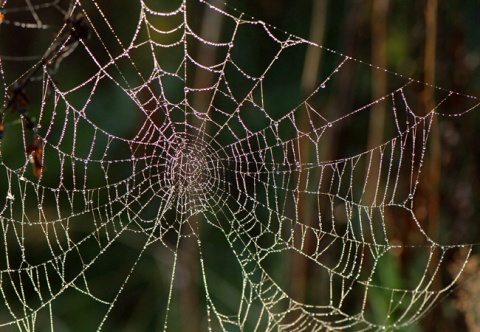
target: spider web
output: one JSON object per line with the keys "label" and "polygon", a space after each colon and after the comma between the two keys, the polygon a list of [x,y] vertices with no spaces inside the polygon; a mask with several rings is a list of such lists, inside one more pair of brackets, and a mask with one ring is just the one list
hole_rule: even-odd
{"label": "spider web", "polygon": [[[73,329],[80,321],[88,329],[111,330],[124,315],[145,323],[144,329],[181,330],[191,318],[197,329],[263,331],[375,330],[404,328],[417,322],[451,292],[478,244],[450,243],[440,234],[431,233],[416,207],[432,127],[440,120],[452,121],[478,108],[479,99],[438,88],[385,70],[279,30],[219,2],[189,1],[139,1],[133,14],[106,1],[2,3],[1,37],[33,32],[39,35],[36,58],[17,54],[10,36],[2,47],[1,74],[5,106],[15,84],[36,67],[52,44],[51,29],[61,36],[68,28],[64,18],[82,12],[91,29],[89,38],[83,38],[55,70],[43,63],[26,89],[30,97],[28,115],[37,120],[37,128],[30,130],[19,112],[5,112],[0,165],[0,215],[3,249],[0,260],[0,327],[22,330]],[[329,100],[345,73],[367,74],[371,71],[385,71],[391,80],[390,91],[380,98],[371,98],[368,86],[350,109],[336,108]],[[300,89],[301,63],[307,48],[319,48],[323,55],[321,74],[312,90],[305,95]],[[368,148],[365,129],[373,107],[385,107],[387,130],[382,144]],[[305,294],[295,291],[295,264],[308,264],[311,278]],[[36,166],[24,152],[37,136],[43,149]],[[419,107],[419,90],[432,89],[436,100],[430,110]],[[222,28],[212,32],[202,27],[201,16],[210,16]],[[452,256],[457,255],[458,265],[447,283],[443,275]],[[338,138],[338,154],[333,159],[325,147]],[[400,260],[410,260],[413,272],[399,269]],[[461,99],[462,109],[447,106]],[[262,58],[255,57],[257,46],[263,49]],[[285,66],[291,68],[288,77],[283,76]],[[146,314],[153,307],[153,318]]]}

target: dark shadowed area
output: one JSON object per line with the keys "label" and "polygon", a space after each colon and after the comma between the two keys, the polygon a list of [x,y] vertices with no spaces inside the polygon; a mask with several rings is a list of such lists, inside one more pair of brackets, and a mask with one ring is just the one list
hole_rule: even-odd
{"label": "dark shadowed area", "polygon": [[0,330],[113,331],[358,331],[362,330],[445,331],[480,331],[480,208],[480,66],[480,2],[472,0],[369,1],[285,0],[156,0],[134,1],[82,0],[0,0],[0,86],[2,107],[0,133]]}

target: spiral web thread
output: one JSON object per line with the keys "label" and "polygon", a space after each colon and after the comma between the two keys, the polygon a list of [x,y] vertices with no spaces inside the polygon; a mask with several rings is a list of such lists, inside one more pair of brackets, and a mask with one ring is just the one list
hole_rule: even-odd
{"label": "spiral web thread", "polygon": [[[124,26],[114,24],[101,1],[47,2],[8,9],[16,4],[3,1],[2,27],[43,31],[49,28],[42,11],[54,9],[60,19],[68,12],[83,12],[91,26],[91,34],[59,67],[55,77],[46,67],[29,89],[33,99],[38,98],[38,109],[28,111],[38,119],[38,134],[43,145],[43,172],[38,179],[23,151],[33,133],[13,114],[5,114],[5,136],[2,141],[0,215],[3,250],[0,262],[0,328],[22,330],[55,329],[62,325],[63,305],[71,297],[96,306],[98,314],[90,316],[93,328],[106,328],[117,307],[121,307],[139,265],[152,256],[163,262],[162,312],[158,313],[161,329],[175,331],[179,288],[184,287],[188,264],[197,264],[199,276],[199,303],[202,328],[216,330],[368,330],[395,329],[415,323],[452,290],[477,244],[444,244],[421,223],[414,208],[432,122],[469,114],[478,107],[478,99],[433,87],[437,101],[434,108],[418,114],[412,92],[429,87],[420,82],[387,72],[398,85],[383,97],[365,102],[343,114],[326,110],[322,102],[332,91],[341,72],[357,67],[369,70],[381,69],[284,32],[219,3],[188,1],[165,4],[138,1],[136,27],[125,34]],[[320,47],[328,60],[315,89],[293,106],[275,104],[278,94],[274,88],[279,66],[292,66],[292,79],[295,83],[295,65],[289,54],[305,51],[306,47]],[[360,123],[376,104],[386,106],[391,134],[382,145],[370,149],[354,141],[341,159],[324,160],[324,148],[334,131]],[[207,249],[212,233],[221,238],[237,269],[238,293],[227,308],[216,276],[208,266],[212,250]],[[277,266],[295,259],[305,260],[316,272],[307,297],[300,300],[291,293],[284,273]],[[404,251],[418,256],[416,275],[404,276],[406,283],[390,283],[381,277]],[[254,67],[242,51],[249,48],[249,34],[262,35],[272,54]],[[200,12],[222,18],[222,35],[211,42],[194,19]],[[461,252],[460,263],[450,282],[437,285],[449,254]],[[9,72],[10,57],[4,56],[1,64],[5,101],[17,78]],[[100,287],[102,267],[109,258],[122,266]],[[413,226],[412,244],[397,240],[405,222]],[[381,317],[372,317],[372,301],[380,295],[384,300]],[[35,22],[9,20],[10,12],[32,13]],[[464,109],[453,112],[443,109],[454,98],[464,100]],[[215,63],[203,63],[201,50],[215,53]],[[129,247],[124,258],[118,259],[119,242]],[[188,261],[183,251],[195,252],[194,261]],[[83,69],[74,69],[80,60]]]}

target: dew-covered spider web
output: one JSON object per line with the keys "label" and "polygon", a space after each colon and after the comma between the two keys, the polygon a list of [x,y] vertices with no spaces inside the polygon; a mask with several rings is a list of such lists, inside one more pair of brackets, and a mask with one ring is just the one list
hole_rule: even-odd
{"label": "dew-covered spider web", "polygon": [[[116,1],[79,0],[73,1],[5,1],[0,1],[0,66],[3,110],[0,167],[0,327],[4,330],[78,330],[253,331],[394,330],[413,327],[456,290],[479,245],[477,229],[455,230],[455,220],[440,216],[436,229],[423,200],[429,190],[430,138],[434,127],[450,133],[458,122],[469,122],[478,112],[480,99],[444,89],[385,70],[288,33],[217,1],[133,1],[126,7]],[[314,83],[306,92],[301,83],[305,55],[309,49],[319,49],[323,57]],[[367,136],[370,116],[383,107],[385,128],[381,143],[369,146]],[[370,84],[356,83],[375,72],[383,72],[389,79],[387,93],[373,97]],[[348,80],[359,92],[345,107],[341,87]],[[430,105],[421,99],[429,92]],[[441,148],[453,153],[453,145]]]}

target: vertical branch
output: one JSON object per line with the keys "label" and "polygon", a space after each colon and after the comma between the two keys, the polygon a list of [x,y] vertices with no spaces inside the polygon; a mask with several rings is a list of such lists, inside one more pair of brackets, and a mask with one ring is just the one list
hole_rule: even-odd
{"label": "vertical branch", "polygon": [[[390,0],[372,0],[371,17],[371,62],[373,65],[371,71],[371,83],[372,89],[371,96],[372,100],[378,100],[388,94],[387,85],[387,71],[377,69],[376,67],[384,68],[388,68],[387,45],[388,15]],[[379,177],[382,171],[382,160],[379,148],[372,151],[383,143],[385,135],[386,105],[383,101],[372,105],[370,109],[370,114],[368,132],[367,149],[371,151],[370,158],[366,158],[365,163],[365,190],[362,195],[362,203],[368,205],[375,206],[382,203],[377,195],[378,186],[385,185],[379,182]],[[382,317],[384,308],[378,306],[372,305],[370,309],[375,316]],[[392,217],[386,208],[384,217],[386,221]],[[371,237],[367,232],[366,236]]]}
{"label": "vertical branch", "polygon": [[[292,255],[291,270],[291,286],[292,296],[295,300],[304,301],[307,293],[308,275],[308,262],[304,257],[300,257],[297,252]],[[321,48],[312,46],[309,46],[306,54],[301,83],[303,95],[308,95],[315,87],[318,80],[318,75],[321,57]],[[327,6],[327,0],[318,0],[313,2],[309,40],[319,45],[322,45],[325,31]],[[298,216],[299,214],[299,222],[310,225],[315,219],[311,212],[312,210],[311,205],[317,203],[305,197],[305,199],[299,201]],[[300,154],[306,163],[312,156],[311,146],[305,139],[300,147]],[[304,116],[301,121],[301,129],[308,132],[308,116]],[[310,236],[305,239],[304,247],[309,248],[314,245]]]}
{"label": "vertical branch", "polygon": [[[439,229],[438,225],[439,219],[440,182],[441,166],[440,135],[437,121],[432,121],[431,130],[429,135],[430,143],[430,156],[427,170],[428,174],[427,180],[428,186],[427,190],[428,214],[428,228],[431,238],[438,239]],[[423,93],[423,101],[426,114],[435,107],[434,91],[435,75],[437,31],[437,0],[427,0],[425,12],[425,46],[424,69],[424,80],[427,84]],[[426,329],[434,329],[437,324],[434,317],[436,310],[433,310],[430,319],[425,319]],[[431,264],[429,264],[432,275],[436,272],[434,270],[438,263],[438,251],[432,258]],[[435,274],[435,280],[432,285],[437,289],[441,288],[439,276]]]}
{"label": "vertical branch", "polygon": [[[204,13],[201,30],[201,36],[207,40],[215,43],[219,41],[222,30],[221,26],[222,26],[223,15],[215,11]],[[217,56],[215,50],[217,49],[200,42],[197,54],[197,59],[199,63],[206,65],[213,65]],[[195,72],[194,87],[210,86],[213,85],[215,76],[212,71],[198,70]],[[195,94],[193,98],[193,106],[198,110],[208,109],[212,96],[206,93]],[[215,6],[222,11],[225,5],[222,1]]]}
{"label": "vertical branch", "polygon": [[[182,291],[181,302],[184,314],[183,330],[190,332],[198,331],[201,321],[200,307],[198,302],[199,296],[198,292],[200,271],[198,250],[201,250],[196,241],[188,239],[185,243],[186,266],[191,276],[190,282]],[[220,39],[222,21],[223,17],[220,13],[214,12],[204,12],[200,34],[204,38],[214,43]],[[215,48],[210,47],[206,44],[200,42],[197,52],[197,61],[202,64],[207,66],[215,64],[216,55]],[[193,87],[209,86],[213,85],[215,76],[212,71],[200,70],[196,70],[193,85]],[[192,105],[195,110],[208,110],[212,96],[207,94],[195,93],[192,99]],[[196,229],[197,236],[200,236],[202,220],[200,215],[197,214],[190,217],[189,224]],[[203,121],[194,116],[191,119],[190,125],[200,131],[203,130],[205,135],[208,129]],[[217,8],[223,9],[224,3],[222,2],[217,5]],[[205,289],[208,285],[204,285]]]}
{"label": "vertical branch", "polygon": [[[430,160],[428,168],[428,182],[429,186],[428,193],[428,214],[429,228],[432,238],[437,238],[438,232],[439,204],[439,192],[440,188],[439,184],[441,171],[441,152],[439,128],[437,122],[433,121],[429,137],[430,141]],[[425,12],[426,30],[425,43],[424,76],[424,81],[428,84],[425,87],[423,99],[425,111],[428,112],[435,108],[434,89],[432,86],[435,81],[436,45],[437,23],[437,0],[428,0]]]}
{"label": "vertical branch", "polygon": [[[317,47],[309,46],[306,54],[302,77],[302,91],[307,94],[314,89],[318,78],[318,73],[321,57],[321,48]],[[324,37],[326,21],[327,0],[313,1],[312,17],[309,40],[319,45],[322,45]]]}
{"label": "vertical branch", "polygon": [[[373,0],[372,15],[371,19],[372,43],[372,64],[381,68],[387,68],[387,54],[386,50],[387,36],[387,18],[389,4],[389,0]],[[384,103],[377,103],[371,106],[368,135],[368,149],[373,149],[381,144],[384,136],[384,131],[386,111]],[[380,171],[380,155],[373,152],[371,160],[367,160],[370,164],[370,169],[368,175],[367,184],[363,198],[368,204],[375,204],[375,195],[378,175]],[[387,74],[385,71],[372,68],[372,99],[377,100],[387,94]]]}

